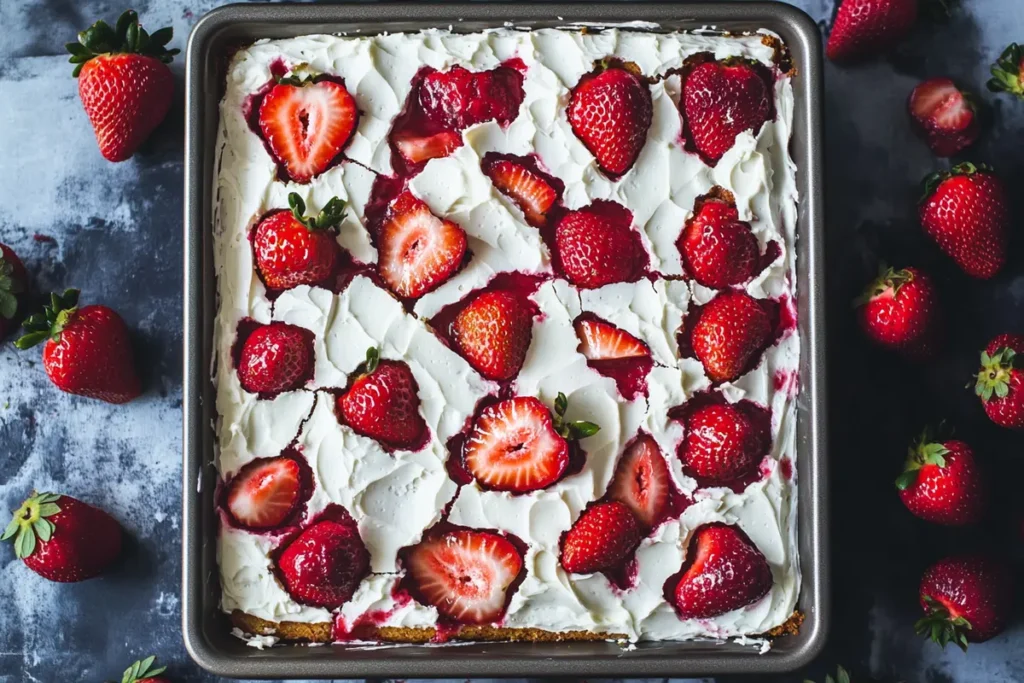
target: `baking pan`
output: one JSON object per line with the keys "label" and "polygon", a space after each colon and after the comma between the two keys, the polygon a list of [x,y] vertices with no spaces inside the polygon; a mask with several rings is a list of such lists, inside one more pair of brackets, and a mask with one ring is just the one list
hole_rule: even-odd
{"label": "baking pan", "polygon": [[[195,26],[188,41],[186,74],[185,245],[183,542],[182,629],[187,650],[199,665],[217,675],[242,678],[487,677],[518,676],[657,677],[793,671],[809,662],[824,645],[829,613],[825,442],[824,287],[821,120],[821,51],[817,26],[801,11],[779,3],[713,2],[698,4],[599,3],[517,3],[471,4],[230,5],[208,13]],[[638,20],[654,22],[667,31],[711,26],[735,32],[765,28],[780,34],[790,50],[798,73],[793,80],[795,107],[791,151],[798,168],[799,207],[797,252],[799,333],[802,337],[797,451],[799,547],[803,582],[798,607],[806,617],[798,635],[776,638],[770,651],[762,656],[751,646],[705,642],[642,642],[627,650],[614,643],[477,643],[448,646],[414,645],[361,646],[347,643],[322,647],[285,646],[258,651],[231,635],[228,620],[219,610],[219,577],[215,555],[213,393],[210,372],[216,286],[211,256],[215,142],[227,55],[232,47],[264,38],[282,38],[314,33],[414,31],[430,27],[449,27],[468,32],[505,25],[534,28],[555,27],[577,22],[612,24]]]}

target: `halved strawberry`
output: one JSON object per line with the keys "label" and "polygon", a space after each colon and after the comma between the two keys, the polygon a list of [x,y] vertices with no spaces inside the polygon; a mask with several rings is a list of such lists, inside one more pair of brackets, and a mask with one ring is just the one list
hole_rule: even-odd
{"label": "halved strawberry", "polygon": [[412,549],[405,562],[407,572],[421,600],[437,609],[440,614],[463,624],[484,624],[494,622],[500,618],[505,607],[509,588],[523,570],[523,559],[514,545],[502,536],[492,533],[468,530],[456,530],[423,541]]}
{"label": "halved strawberry", "polygon": [[408,164],[415,165],[436,158],[446,157],[463,144],[462,136],[458,132],[448,131],[444,131],[431,135],[416,135],[408,132],[396,134],[393,141],[397,149]]}
{"label": "halved strawberry", "polygon": [[561,562],[564,569],[572,573],[591,573],[616,567],[624,563],[642,541],[638,522],[628,506],[617,501],[594,504],[584,512],[565,535],[562,545]]}
{"label": "halved strawberry", "polygon": [[598,200],[580,209],[567,212],[559,221],[555,229],[555,243],[557,256],[566,277],[571,283],[581,288],[599,288],[611,283],[636,281],[642,274],[646,259],[646,254],[638,233],[632,228],[633,214],[622,205],[606,200]]}
{"label": "halved strawberry", "polygon": [[651,356],[647,346],[632,335],[609,323],[591,318],[578,318],[574,325],[577,336],[580,340],[579,351],[589,360],[605,360]]}
{"label": "halved strawberry", "polygon": [[956,154],[976,141],[981,131],[973,96],[959,89],[951,79],[940,77],[926,80],[914,88],[907,103],[912,122],[935,154],[947,157]]}
{"label": "halved strawberry", "polygon": [[267,529],[279,526],[290,517],[300,501],[301,488],[301,473],[299,464],[292,458],[283,456],[269,459],[258,459],[248,464],[237,473],[230,483],[227,495],[227,507],[233,518],[242,526],[257,529]]}
{"label": "halved strawberry", "polygon": [[268,325],[261,325],[248,336],[243,345],[238,366],[238,376],[242,388],[251,393],[270,395],[299,388],[312,377],[314,368],[314,353],[311,333],[303,328],[279,322],[274,322]]}
{"label": "halved strawberry", "polygon": [[370,555],[360,536],[357,524],[341,506],[330,506],[320,518],[285,546],[277,560],[281,580],[288,593],[296,602],[335,610],[349,601],[370,568]]}
{"label": "halved strawberry", "polygon": [[401,298],[417,298],[437,287],[453,275],[463,262],[467,245],[465,232],[456,224],[433,215],[426,204],[407,191],[399,195],[390,206],[378,239],[379,258],[378,269],[385,283]]}
{"label": "halved strawberry", "polygon": [[495,188],[511,199],[520,209],[531,226],[540,227],[546,223],[547,214],[558,198],[558,192],[548,181],[522,164],[506,159],[501,159],[484,166],[484,172],[490,177]]}
{"label": "halved strawberry", "polygon": [[343,84],[336,81],[315,77],[302,80],[293,77],[280,80],[265,96],[259,108],[259,127],[267,144],[278,163],[284,167],[290,179],[300,183],[307,183],[315,176],[323,172],[344,149],[356,127],[359,115],[355,101]]}
{"label": "halved strawberry", "polygon": [[428,428],[419,411],[418,385],[409,367],[404,361],[380,360],[378,349],[372,347],[368,349],[362,373],[357,376],[348,389],[336,402],[337,410],[349,426],[359,434],[372,438],[392,448],[409,449],[420,445]]}
{"label": "halved strawberry", "polygon": [[675,589],[676,605],[680,617],[686,619],[708,619],[751,604],[769,594],[773,583],[771,570],[764,555],[732,526],[714,524],[698,529],[695,533],[688,553],[693,556],[692,563],[682,576]]}
{"label": "halved strawberry", "polygon": [[514,377],[522,367],[528,352],[532,336],[532,314],[525,301],[513,292],[503,291],[491,291],[479,295],[460,312],[452,325],[452,337],[458,349],[468,362],[484,376],[494,380],[508,380]]}
{"label": "halved strawberry", "polygon": [[639,522],[646,527],[651,527],[657,522],[663,513],[668,502],[671,484],[670,477],[666,463],[655,440],[649,435],[643,434],[628,446],[617,465],[615,474],[608,488],[607,497],[625,504],[633,513]]}

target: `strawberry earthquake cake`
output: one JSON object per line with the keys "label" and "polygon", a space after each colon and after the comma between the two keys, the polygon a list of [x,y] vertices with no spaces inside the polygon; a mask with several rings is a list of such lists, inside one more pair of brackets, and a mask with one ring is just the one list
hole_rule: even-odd
{"label": "strawberry earthquake cake", "polygon": [[795,311],[796,170],[789,153],[793,100],[786,48],[772,34],[723,35],[577,28],[459,34],[446,31],[355,37],[317,35],[257,43],[237,52],[229,64],[217,145],[214,253],[219,294],[215,330],[218,550],[223,608],[240,634],[259,644],[278,641],[643,640],[762,638],[798,627],[795,441],[799,348]]}

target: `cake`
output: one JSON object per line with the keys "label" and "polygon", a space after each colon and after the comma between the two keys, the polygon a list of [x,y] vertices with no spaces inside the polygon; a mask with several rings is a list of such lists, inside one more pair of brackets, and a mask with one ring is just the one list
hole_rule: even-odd
{"label": "cake", "polygon": [[283,641],[659,640],[764,638],[798,628],[799,567],[796,528],[796,412],[799,354],[795,299],[796,169],[788,151],[794,98],[785,47],[774,34],[731,35],[576,27],[525,31],[508,28],[464,34],[441,30],[368,36],[316,35],[258,42],[235,52],[228,65],[217,143],[214,231],[217,299],[212,376],[216,391],[217,545],[222,607],[239,633],[256,644]]}

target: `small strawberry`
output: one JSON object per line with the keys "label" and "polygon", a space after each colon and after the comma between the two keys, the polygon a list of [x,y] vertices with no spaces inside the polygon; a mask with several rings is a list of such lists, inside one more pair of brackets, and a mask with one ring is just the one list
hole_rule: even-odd
{"label": "small strawberry", "polygon": [[347,424],[356,432],[395,448],[410,448],[416,446],[422,439],[427,427],[419,411],[420,405],[417,383],[407,364],[401,361],[381,360],[377,349],[371,347],[367,352],[366,361],[363,372],[353,381],[348,389],[337,401],[337,408]]}
{"label": "small strawberry", "polygon": [[462,265],[467,249],[466,235],[462,228],[451,221],[442,219],[432,214],[427,204],[406,191],[392,202],[378,236],[379,261],[378,268],[383,281],[400,297],[410,299],[420,297],[449,279]]}
{"label": "small strawberry", "polygon": [[922,360],[930,357],[941,342],[941,317],[937,292],[930,277],[916,268],[909,267],[898,271],[887,269],[867,287],[864,293],[855,303],[861,328],[869,339],[881,346],[898,352],[910,359]]}
{"label": "small strawberry", "polygon": [[639,524],[628,506],[617,501],[594,504],[586,509],[565,535],[562,542],[561,561],[563,568],[569,573],[586,574],[614,568],[624,563],[636,549],[642,539]]}
{"label": "small strawberry", "polygon": [[946,157],[953,156],[975,142],[980,135],[981,129],[977,107],[973,95],[960,90],[950,78],[932,78],[921,83],[913,89],[908,102],[908,109],[914,127],[937,156]]}
{"label": "small strawberry", "polygon": [[242,347],[238,370],[239,378],[242,388],[249,392],[269,396],[299,388],[313,377],[314,355],[311,333],[303,328],[278,322],[259,327],[249,335]]}
{"label": "small strawberry", "polygon": [[523,213],[528,223],[536,228],[546,224],[549,211],[559,197],[559,193],[550,181],[524,165],[507,159],[500,159],[491,163],[485,163],[483,171],[491,180],[495,188],[512,200]]}
{"label": "small strawberry", "polygon": [[527,305],[517,294],[506,291],[491,291],[479,295],[458,314],[452,326],[452,336],[458,349],[468,362],[486,378],[502,381],[511,379],[521,370],[531,343],[533,318]]}
{"label": "small strawberry", "polygon": [[981,355],[981,368],[976,378],[975,392],[980,398],[986,413],[992,421],[998,425],[1013,429],[1024,429],[1024,335],[1003,334],[993,338]]}
{"label": "small strawberry", "polygon": [[524,96],[523,87],[524,76],[513,68],[502,66],[484,72],[472,72],[460,66],[454,66],[445,72],[431,70],[422,80],[419,86],[419,105],[427,119],[437,125],[461,131],[470,126],[490,120],[506,125],[516,118]]}
{"label": "small strawberry", "polygon": [[28,280],[27,273],[22,263],[14,251],[4,244],[0,244],[0,340],[2,340],[16,327],[21,297],[27,290]]}
{"label": "small strawberry", "polygon": [[847,62],[874,55],[889,48],[908,34],[916,21],[918,14],[918,0],[844,0],[839,7],[827,44],[826,52],[829,59],[836,62]]}
{"label": "small strawberry", "polygon": [[436,608],[441,615],[463,624],[487,624],[499,620],[505,609],[510,588],[523,571],[524,565],[522,556],[510,541],[495,533],[460,529],[427,539],[412,548],[405,560],[407,574],[421,601]]}
{"label": "small strawberry", "polygon": [[991,68],[992,77],[987,83],[988,89],[993,92],[1005,91],[1024,100],[1024,49],[1016,43],[1011,43],[1002,53],[996,62]]}
{"label": "small strawberry", "polygon": [[628,445],[619,462],[607,492],[607,497],[625,504],[632,512],[640,524],[647,528],[653,527],[660,519],[668,503],[671,481],[666,462],[655,440],[645,433]]}
{"label": "small strawberry", "polygon": [[598,201],[581,209],[567,212],[557,224],[555,234],[557,255],[567,279],[580,288],[598,288],[611,283],[634,281],[641,276],[643,264],[642,246],[639,241],[639,236],[632,228],[632,214],[622,206],[609,201]]}
{"label": "small strawberry", "polygon": [[767,454],[771,444],[771,438],[766,425],[749,414],[741,404],[714,403],[697,407],[687,417],[685,439],[679,449],[679,456],[687,469],[696,475],[717,482],[733,481],[755,470],[762,457]]}
{"label": "small strawberry", "polygon": [[117,521],[104,511],[66,495],[34,492],[15,513],[0,540],[13,540],[16,555],[27,567],[48,580],[58,582],[77,582],[97,576],[117,559],[122,546],[122,531]]}
{"label": "small strawberry", "polygon": [[71,53],[70,62],[76,65],[72,75],[79,79],[79,95],[95,133],[101,154],[110,162],[127,161],[163,120],[171,106],[174,90],[174,78],[167,65],[180,50],[165,48],[174,35],[168,26],[150,34],[140,26],[137,13],[129,9],[121,15],[113,29],[102,20],[78,34],[78,43],[67,43],[66,48]]}
{"label": "small strawberry", "polygon": [[256,267],[267,287],[272,290],[285,290],[301,285],[317,285],[327,279],[332,273],[338,260],[339,247],[336,240],[336,228],[345,216],[345,202],[336,197],[331,198],[317,216],[305,216],[306,205],[297,193],[290,193],[288,199],[290,210],[275,211],[264,218],[257,226],[252,240]]}
{"label": "small strawberry", "polygon": [[406,162],[412,167],[432,159],[446,157],[463,145],[462,137],[459,133],[451,131],[442,131],[431,135],[416,135],[409,133],[398,134],[394,137],[393,142],[398,151]]}
{"label": "small strawberry", "polygon": [[298,462],[291,457],[283,456],[274,458],[254,460],[241,469],[229,483],[226,499],[226,507],[236,522],[245,527],[255,529],[269,529],[279,526],[289,519],[299,504],[302,488],[302,476]]}
{"label": "small strawberry", "polygon": [[930,431],[926,430],[919,441],[910,448],[903,473],[895,481],[903,504],[916,516],[930,522],[952,526],[964,526],[974,524],[980,521],[985,511],[985,486],[971,448],[964,441],[934,439]]}
{"label": "small strawberry", "polygon": [[696,530],[687,555],[693,557],[692,562],[683,574],[675,589],[677,611],[682,619],[709,619],[754,603],[769,593],[773,583],[771,570],[763,554],[732,526],[713,524]]}
{"label": "small strawberry", "polygon": [[166,670],[165,666],[154,667],[156,656],[151,656],[143,660],[136,661],[124,672],[121,683],[170,683],[170,679],[162,675]]}
{"label": "small strawberry", "polygon": [[277,560],[277,565],[284,586],[293,599],[303,604],[331,609],[337,609],[350,600],[362,580],[369,572],[370,556],[360,536],[356,523],[346,513],[341,515],[326,514],[307,528],[285,546]]}
{"label": "small strawberry", "polygon": [[702,204],[692,220],[688,222],[677,243],[688,273],[695,281],[704,286],[719,289],[746,282],[756,274],[759,257],[759,246],[749,224],[738,220],[738,210],[728,203],[717,199],[707,199]]}
{"label": "small strawberry", "polygon": [[1012,612],[1014,589],[1011,569],[1000,560],[987,556],[954,556],[942,560],[930,567],[922,577],[919,593],[920,604],[926,615],[915,624],[915,631],[943,647],[951,641],[966,652],[969,642],[982,642],[991,638],[1003,630]]}
{"label": "small strawberry", "polygon": [[689,73],[683,86],[682,106],[688,132],[694,146],[706,163],[713,167],[728,150],[732,148],[738,135],[749,130],[756,136],[772,112],[771,90],[751,63],[737,58],[721,62],[706,62],[697,66]]}
{"label": "small strawberry", "polygon": [[583,76],[571,92],[567,113],[573,131],[594,156],[598,166],[604,174],[614,179],[623,175],[632,167],[644,146],[653,115],[652,99],[649,87],[636,65],[630,63],[620,66],[603,63],[596,72]]}
{"label": "small strawberry", "polygon": [[704,306],[692,330],[690,342],[694,353],[703,365],[706,373],[713,382],[726,382],[736,379],[751,368],[761,352],[769,343],[772,330],[769,316],[757,300],[743,292],[727,291],[719,294]]}
{"label": "small strawberry", "polygon": [[50,305],[45,307],[44,312],[32,316],[25,321],[24,326],[27,333],[16,342],[17,348],[24,350],[44,342],[43,353],[44,368],[51,381],[63,391],[116,404],[126,403],[141,395],[140,383],[135,371],[128,330],[120,316],[110,308],[98,305],[78,307],[79,291],[71,289],[62,295],[52,294]]}
{"label": "small strawberry", "polygon": [[924,196],[920,209],[920,220],[925,231],[938,245],[968,275],[982,280],[995,276],[1006,261],[1010,228],[1009,198],[1003,182],[988,167],[962,163],[947,172],[933,174],[924,180]]}
{"label": "small strawberry", "polygon": [[632,335],[609,323],[593,318],[579,318],[574,324],[575,331],[580,341],[579,350],[588,360],[605,360],[644,357],[650,357],[650,351],[645,344]]}

